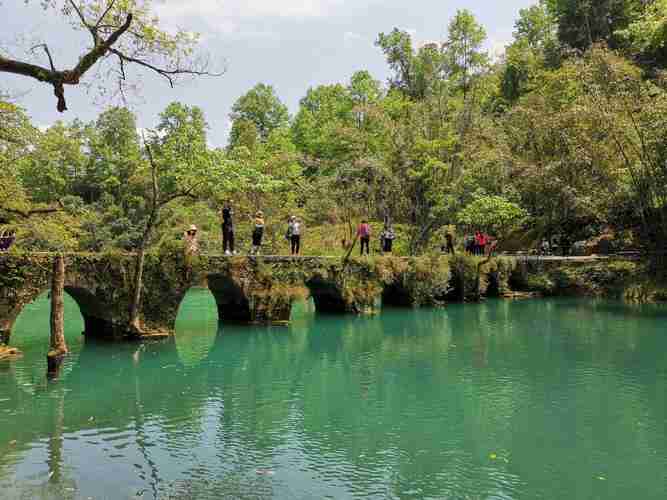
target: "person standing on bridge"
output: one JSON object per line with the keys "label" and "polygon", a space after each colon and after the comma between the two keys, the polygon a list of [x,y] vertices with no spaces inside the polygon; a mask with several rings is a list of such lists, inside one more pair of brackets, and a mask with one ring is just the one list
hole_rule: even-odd
{"label": "person standing on bridge", "polygon": [[256,255],[259,253],[262,242],[265,224],[263,213],[262,211],[257,211],[254,221],[255,226],[252,235],[252,242],[251,255]]}
{"label": "person standing on bridge", "polygon": [[230,255],[234,253],[234,238],[233,215],[233,211],[231,207],[231,201],[229,200],[225,202],[225,206],[221,211],[221,222],[223,241],[223,251],[225,255]]}
{"label": "person standing on bridge", "polygon": [[392,227],[390,222],[386,219],[385,225],[383,230],[380,235],[380,241],[382,252],[391,254],[394,240],[396,239],[396,235]]}
{"label": "person standing on bridge", "polygon": [[455,255],[455,250],[453,240],[453,235],[451,231],[447,231],[445,235],[446,244],[445,248],[447,253],[451,255]]}
{"label": "person standing on bridge", "polygon": [[198,230],[195,225],[191,225],[185,233],[184,236],[184,250],[185,272],[185,277],[187,281],[190,281],[192,274],[192,265],[194,257],[199,253],[199,249],[198,236],[197,237]]}
{"label": "person standing on bridge", "polygon": [[197,237],[198,230],[195,225],[191,225],[184,235],[184,249],[186,257],[190,257],[198,253],[199,253],[198,235]]}
{"label": "person standing on bridge", "polygon": [[483,234],[481,231],[477,230],[474,237],[474,249],[473,254],[477,256],[484,255],[485,244],[485,239]]}
{"label": "person standing on bridge", "polygon": [[357,236],[360,240],[361,247],[360,251],[360,255],[364,255],[364,247],[366,250],[366,254],[369,255],[370,253],[370,244],[371,230],[367,220],[363,219],[361,223],[358,227]]}
{"label": "person standing on bridge", "polygon": [[287,234],[287,238],[290,242],[291,246],[291,255],[299,255],[300,251],[301,231],[301,223],[296,216],[291,216],[289,221]]}

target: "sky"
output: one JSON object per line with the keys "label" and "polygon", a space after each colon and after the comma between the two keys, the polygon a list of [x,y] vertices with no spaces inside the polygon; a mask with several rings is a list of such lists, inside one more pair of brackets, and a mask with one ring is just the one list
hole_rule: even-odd
{"label": "sky", "polygon": [[[154,0],[155,11],[166,29],[183,28],[201,33],[201,50],[208,53],[214,67],[226,67],[226,73],[220,78],[202,77],[186,82],[173,89],[158,75],[136,69],[141,86],[128,103],[137,116],[139,128],[150,128],[157,124],[159,114],[170,102],[177,101],[202,107],[210,127],[209,143],[214,146],[225,146],[230,128],[229,114],[234,101],[259,82],[273,85],[279,97],[293,113],[298,109],[298,102],[312,86],[348,81],[355,71],[366,69],[382,82],[388,78],[388,70],[381,52],[374,44],[379,32],[388,32],[397,27],[411,33],[417,44],[446,38],[446,26],[458,9],[469,8],[488,32],[488,50],[496,55],[511,40],[514,23],[520,9],[533,4],[534,0]],[[75,66],[78,57],[89,43],[89,35],[72,30],[64,17],[51,11],[44,13],[36,0],[0,0],[0,18],[5,19],[0,37],[0,47],[15,57],[42,62],[40,56],[27,53],[27,49],[39,43],[48,43],[58,68]],[[44,128],[58,119],[92,121],[105,107],[118,103],[90,88],[79,86],[66,88],[69,110],[60,115],[55,108],[56,102],[51,87],[26,78],[0,73],[0,90],[9,90],[38,126]]]}

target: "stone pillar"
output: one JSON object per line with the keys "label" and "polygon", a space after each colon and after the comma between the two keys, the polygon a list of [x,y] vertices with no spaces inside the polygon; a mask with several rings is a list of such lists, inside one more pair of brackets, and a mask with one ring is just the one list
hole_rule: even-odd
{"label": "stone pillar", "polygon": [[331,313],[373,314],[377,312],[377,305],[383,289],[375,281],[369,280],[364,282],[358,281],[352,282],[326,281],[317,279],[311,281],[307,284],[310,289],[316,308],[318,312]]}
{"label": "stone pillar", "polygon": [[279,326],[287,326],[290,321],[292,302],[292,297],[268,293],[270,294],[255,295],[251,300],[251,310],[252,322],[256,324]]}
{"label": "stone pillar", "polygon": [[52,379],[57,377],[64,358],[68,354],[68,349],[65,341],[64,332],[64,292],[65,270],[64,259],[62,255],[58,255],[54,260],[51,292],[50,345],[50,349],[47,355],[47,376]]}

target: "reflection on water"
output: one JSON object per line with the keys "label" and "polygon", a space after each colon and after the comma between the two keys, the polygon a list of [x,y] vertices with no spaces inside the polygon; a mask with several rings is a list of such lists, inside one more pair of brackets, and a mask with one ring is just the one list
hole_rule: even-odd
{"label": "reflection on water", "polygon": [[27,354],[13,364],[0,364],[0,489],[5,497],[46,498],[387,498],[664,499],[667,495],[667,341],[662,326],[667,314],[664,308],[636,309],[611,303],[570,300],[513,302],[491,301],[482,305],[455,305],[443,310],[385,310],[381,316],[366,318],[315,315],[311,304],[298,304],[290,328],[224,327],[218,331],[214,304],[208,291],[193,291],[181,309],[175,339],[149,344],[97,344],[81,340],[82,323],[73,302],[66,303],[67,337],[72,351],[59,382],[47,383],[44,376],[48,326],[48,302],[36,302],[19,320],[12,341]]}

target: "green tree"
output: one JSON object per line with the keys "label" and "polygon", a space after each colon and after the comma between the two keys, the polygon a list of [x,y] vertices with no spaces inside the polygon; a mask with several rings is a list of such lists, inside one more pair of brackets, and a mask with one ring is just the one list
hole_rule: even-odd
{"label": "green tree", "polygon": [[313,160],[326,162],[348,158],[351,153],[351,147],[348,135],[340,133],[341,129],[354,123],[354,111],[355,104],[349,89],[339,83],[334,85],[325,85],[309,89],[306,95],[300,102],[300,108],[294,120],[292,131],[293,141],[300,151]]}
{"label": "green tree", "polygon": [[86,158],[83,150],[84,142],[82,122],[75,121],[71,126],[58,122],[39,135],[31,152],[20,160],[19,167],[22,184],[29,193],[33,201],[37,203],[54,203],[71,193],[75,181],[82,176],[85,170]]}
{"label": "green tree", "polygon": [[134,281],[134,297],[131,308],[129,330],[138,334],[142,329],[139,317],[145,253],[154,240],[154,233],[163,221],[162,212],[166,206],[182,199],[195,199],[210,191],[210,185],[215,179],[214,155],[208,150],[206,143],[206,130],[207,126],[202,110],[196,107],[189,107],[179,103],[172,103],[160,115],[160,122],[145,144],[146,161],[144,165],[145,173],[146,213],[143,225],[143,232],[137,248]]}
{"label": "green tree", "polygon": [[515,28],[514,37],[516,41],[525,41],[532,50],[544,50],[555,43],[557,33],[557,26],[556,19],[553,13],[549,8],[549,0],[539,0],[538,4],[532,6],[519,11],[519,18],[515,23]]}
{"label": "green tree", "polygon": [[74,192],[89,203],[99,201],[103,193],[107,193],[113,197],[115,203],[128,207],[129,199],[133,186],[136,182],[136,175],[142,160],[135,116],[127,108],[110,108],[102,113],[86,130],[89,150],[85,174],[79,179],[74,188]]}
{"label": "green tree", "polygon": [[398,93],[391,93],[383,104],[387,119],[388,147],[384,157],[392,184],[400,186],[390,205],[393,220],[409,223],[410,228],[408,232],[410,254],[416,254],[426,247],[432,235],[448,221],[451,189],[459,174],[454,166],[461,139],[456,128],[455,112],[452,108],[435,106],[430,102],[416,102]]}
{"label": "green tree", "polygon": [[10,220],[10,212],[18,211],[24,213],[30,210],[30,204],[20,180],[18,165],[18,160],[28,154],[37,132],[32,126],[29,119],[22,109],[11,103],[0,100],[0,219],[6,221]]}
{"label": "green tree", "polygon": [[543,71],[548,68],[556,68],[560,62],[560,46],[557,39],[557,25],[555,17],[549,8],[547,0],[541,0],[538,4],[526,9],[520,9],[519,18],[515,24],[514,41],[506,50],[504,63],[502,68],[501,91],[504,98],[508,103],[513,104],[523,95],[530,92]]}
{"label": "green tree", "polygon": [[261,141],[266,141],[272,132],[289,125],[289,114],[287,108],[276,95],[273,86],[260,83],[233,103],[231,116],[232,122],[232,127],[230,135],[230,148],[237,146],[242,141],[247,141],[249,130],[255,129],[257,136]]}
{"label": "green tree", "polygon": [[458,223],[465,226],[482,229],[488,231],[501,238],[507,235],[513,230],[520,226],[525,220],[527,213],[523,208],[501,196],[487,195],[484,193],[479,193],[475,195],[475,199],[459,211],[457,218]]}
{"label": "green tree", "polygon": [[606,42],[610,47],[617,48],[622,44],[622,40],[616,35],[617,31],[626,29],[631,20],[643,9],[645,2],[641,0],[548,0],[551,13],[558,19],[558,36],[561,44],[584,51],[596,42]]}
{"label": "green tree", "polygon": [[414,50],[410,34],[396,28],[389,34],[380,33],[376,42],[377,46],[381,48],[394,75],[389,79],[390,88],[397,90],[415,100],[422,100],[438,92],[438,85],[445,75],[445,56],[439,44],[435,43],[426,44],[417,50]]}
{"label": "green tree", "polygon": [[657,0],[647,3],[644,11],[632,19],[627,28],[617,30],[616,35],[627,44],[632,54],[636,54],[641,62],[645,65],[663,67],[667,66],[667,0]]}
{"label": "green tree", "polygon": [[380,47],[385,55],[388,64],[394,75],[389,80],[390,87],[398,90],[407,95],[415,97],[415,65],[414,60],[415,56],[411,36],[407,31],[402,31],[395,27],[389,34],[380,33],[376,42],[376,46]]}
{"label": "green tree", "polygon": [[482,48],[486,38],[486,31],[476,20],[473,14],[467,10],[458,10],[448,27],[448,37],[445,47],[445,58],[449,75],[458,82],[465,98],[469,92],[474,79],[479,74],[487,67],[489,60],[488,55]]}

